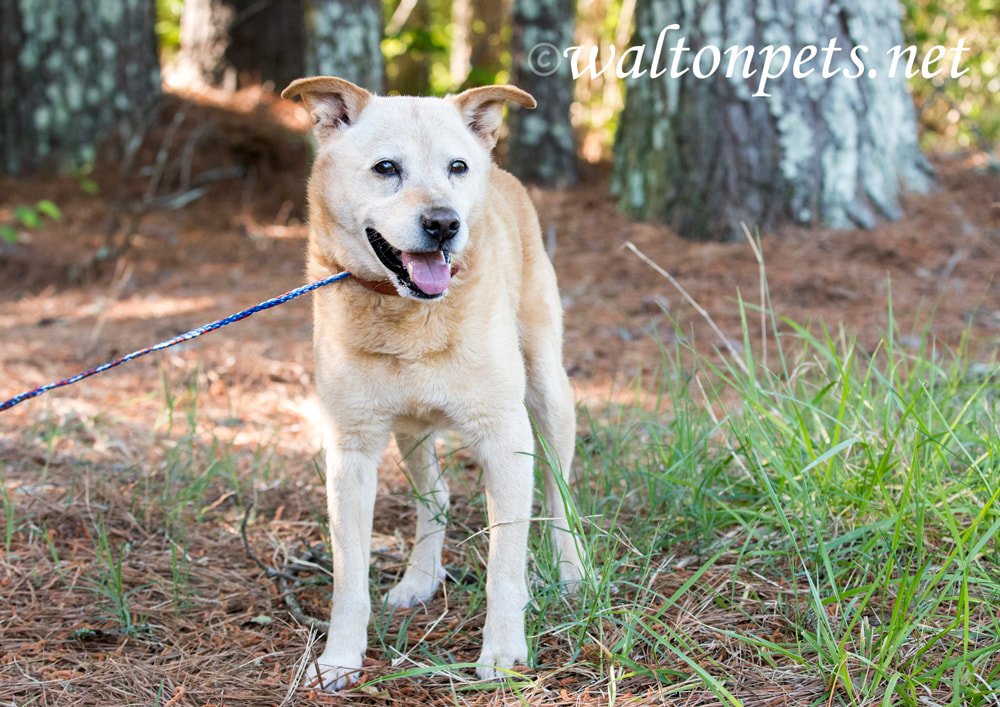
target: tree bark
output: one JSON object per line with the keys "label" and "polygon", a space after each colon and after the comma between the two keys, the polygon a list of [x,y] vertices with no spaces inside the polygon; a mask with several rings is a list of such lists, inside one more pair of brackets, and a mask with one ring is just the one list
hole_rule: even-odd
{"label": "tree bark", "polygon": [[453,0],[451,4],[452,18],[452,40],[449,63],[452,86],[461,86],[469,75],[472,67],[471,58],[471,40],[473,21],[473,8],[471,0]]}
{"label": "tree bark", "polygon": [[151,109],[162,93],[154,27],[154,4],[148,0],[121,0],[109,3],[98,0],[37,0],[31,4],[14,0],[0,0],[0,170],[10,175],[48,167],[67,168],[94,161],[100,144],[123,117]]}
{"label": "tree bark", "polygon": [[[431,94],[430,73],[430,60],[426,46],[420,46],[421,42],[415,46],[411,45],[405,52],[395,57],[386,73],[386,89],[390,92],[394,91],[406,95],[427,95]],[[432,21],[429,3],[416,0],[406,0],[405,7],[401,1],[400,6],[406,11],[403,17],[393,17],[393,27],[387,27],[387,33],[398,35],[401,40],[407,34],[427,33],[426,28],[430,26]]]}
{"label": "tree bark", "polygon": [[185,84],[199,84],[236,90],[236,72],[225,56],[230,42],[229,29],[236,14],[235,4],[230,0],[185,0],[180,20],[180,45],[174,68],[179,80]]}
{"label": "tree bark", "polygon": [[509,0],[498,0],[486,3],[480,2],[474,3],[469,0],[453,0],[452,8],[453,37],[450,66],[453,85],[460,90],[496,83],[497,74],[503,70],[503,51],[507,43],[503,37],[503,29],[510,21],[511,4]]}
{"label": "tree bark", "polygon": [[[473,4],[470,63],[471,67],[470,78],[476,81],[478,75],[495,81],[495,76],[503,67],[502,57],[504,50],[503,29],[510,20],[511,4],[510,0],[496,0],[492,2],[477,2]],[[572,17],[572,2],[570,12]]]}
{"label": "tree bark", "polygon": [[513,10],[512,69],[512,83],[533,95],[538,103],[537,109],[512,112],[508,120],[510,135],[507,151],[506,168],[523,180],[544,186],[565,187],[576,182],[576,148],[569,112],[573,99],[573,80],[569,63],[554,55],[571,46],[575,21],[574,0],[514,0]]}
{"label": "tree bark", "polygon": [[238,84],[272,82],[279,92],[292,81],[305,75],[306,67],[304,48],[306,40],[303,0],[235,0],[236,13],[230,29],[230,40],[225,57],[237,72]]}
{"label": "tree bark", "polygon": [[[890,78],[888,48],[902,44],[899,4],[893,0],[835,0],[818,4],[800,0],[735,0],[725,3],[639,0],[636,16],[636,34],[631,46],[645,46],[641,66],[647,73],[627,80],[627,98],[616,141],[613,183],[621,208],[634,217],[671,224],[684,238],[742,238],[741,222],[766,231],[782,221],[810,227],[820,223],[837,228],[867,227],[901,216],[900,196],[905,190],[924,191],[932,185],[931,169],[918,148],[914,108],[902,75]],[[813,73],[797,79],[790,68],[761,89],[764,47],[787,45],[793,58],[808,44],[823,49],[833,39],[840,51],[830,54],[829,70],[839,74],[823,79],[823,51],[801,70],[814,68]],[[741,61],[727,78],[729,55],[722,53],[720,68],[711,74],[712,53],[703,51],[699,79],[694,72],[698,52],[712,46],[723,52],[731,46],[755,48],[752,77],[744,79]],[[689,70],[679,78],[672,76],[673,48],[682,36],[688,49],[676,67]],[[659,34],[672,23],[681,27],[666,32],[658,68],[651,65]],[[867,46],[863,72],[850,59],[852,47]],[[654,79],[650,68],[670,71]]]}
{"label": "tree bark", "polygon": [[306,68],[309,75],[328,75],[340,77],[374,92],[382,92],[384,84],[381,42],[383,29],[382,6],[380,0],[305,0],[307,37]]}
{"label": "tree bark", "polygon": [[279,90],[295,79],[305,75],[305,28],[303,0],[185,0],[181,21],[180,49],[174,69],[183,83],[197,83],[228,90],[255,83],[270,82]]}

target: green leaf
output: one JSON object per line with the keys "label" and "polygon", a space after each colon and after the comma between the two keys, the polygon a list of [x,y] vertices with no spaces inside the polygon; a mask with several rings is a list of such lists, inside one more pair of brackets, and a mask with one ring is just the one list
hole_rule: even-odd
{"label": "green leaf", "polygon": [[90,195],[96,195],[99,191],[99,186],[96,181],[88,178],[82,178],[79,182],[81,190]]}
{"label": "green leaf", "polygon": [[9,226],[0,226],[0,239],[1,239],[9,243],[16,243],[18,239],[17,231],[13,228]]}
{"label": "green leaf", "polygon": [[30,207],[24,206],[15,207],[14,215],[21,223],[30,228],[37,228],[41,222],[40,216],[36,210]]}
{"label": "green leaf", "polygon": [[62,212],[56,204],[46,198],[38,202],[35,207],[37,211],[50,217],[56,220],[61,220],[62,216]]}

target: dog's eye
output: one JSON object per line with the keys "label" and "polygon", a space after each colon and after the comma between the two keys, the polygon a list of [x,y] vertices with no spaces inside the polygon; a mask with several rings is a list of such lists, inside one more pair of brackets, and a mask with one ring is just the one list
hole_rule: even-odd
{"label": "dog's eye", "polygon": [[449,166],[449,170],[451,174],[456,175],[460,175],[465,174],[468,170],[468,165],[462,160],[453,160]]}
{"label": "dog's eye", "polygon": [[377,163],[373,166],[373,170],[377,173],[384,176],[394,176],[399,174],[399,168],[392,160],[384,160]]}

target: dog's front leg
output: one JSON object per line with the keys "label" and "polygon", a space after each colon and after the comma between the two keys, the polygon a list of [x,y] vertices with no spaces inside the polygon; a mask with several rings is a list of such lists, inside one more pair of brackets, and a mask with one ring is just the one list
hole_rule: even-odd
{"label": "dog's front leg", "polygon": [[514,665],[527,662],[528,652],[524,624],[524,609],[529,597],[525,578],[527,547],[533,490],[532,431],[526,410],[522,407],[474,434],[473,448],[483,465],[486,491],[489,529],[489,545],[486,590],[487,610],[483,634],[483,646],[477,669],[478,676],[483,679],[499,679]]}
{"label": "dog's front leg", "polygon": [[356,439],[339,437],[335,440],[328,440],[326,479],[329,517],[330,543],[333,571],[333,592],[330,625],[325,650],[311,668],[307,683],[328,690],[338,690],[358,680],[367,644],[367,626],[370,614],[369,575],[369,561],[373,511],[377,485],[378,446],[371,444],[360,445]]}

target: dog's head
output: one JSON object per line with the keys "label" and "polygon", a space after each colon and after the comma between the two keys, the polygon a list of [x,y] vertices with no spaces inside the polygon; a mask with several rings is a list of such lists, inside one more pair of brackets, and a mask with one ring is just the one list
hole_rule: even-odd
{"label": "dog's head", "polygon": [[504,105],[508,100],[533,109],[535,101],[528,93],[509,85],[475,88],[447,98],[378,97],[345,80],[325,76],[296,80],[281,93],[284,98],[301,96],[311,115],[318,148],[310,185],[313,231],[322,250],[361,279],[390,280],[401,296],[429,300],[445,295],[452,275],[452,258],[459,255],[470,239],[468,224],[485,195]]}

